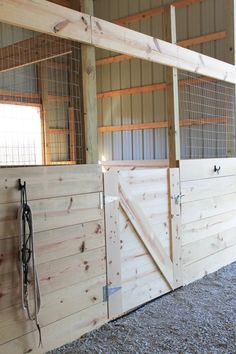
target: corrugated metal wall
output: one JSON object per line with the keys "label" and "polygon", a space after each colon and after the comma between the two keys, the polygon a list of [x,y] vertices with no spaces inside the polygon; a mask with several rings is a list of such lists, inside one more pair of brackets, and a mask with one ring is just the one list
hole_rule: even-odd
{"label": "corrugated metal wall", "polygon": [[[165,90],[101,99],[98,100],[98,122],[99,126],[162,121],[166,119],[166,97]],[[99,145],[100,159],[112,160],[149,159],[164,159],[168,157],[167,144],[167,132],[165,128],[134,131],[99,133]],[[125,61],[97,67],[97,92],[103,92],[113,90],[165,82],[165,70],[163,66],[135,59]],[[177,10],[177,41],[214,32],[225,30],[225,0],[207,0],[202,3],[193,5]],[[171,3],[173,1],[167,0],[95,0],[95,16],[111,21],[122,17],[156,7]],[[128,27],[137,31],[163,39],[163,25],[162,14],[130,24]],[[190,49],[224,60],[224,39],[190,47]],[[194,157],[191,153],[191,127],[181,128],[182,141],[181,148],[182,158]],[[96,53],[98,59],[117,54],[98,49]],[[204,130],[208,129],[203,126],[201,131],[196,132],[204,138]],[[209,137],[216,141],[217,133]],[[183,143],[189,138],[189,148]],[[217,147],[215,142],[215,156],[218,156]],[[207,157],[207,151],[203,152],[201,157]],[[196,139],[192,139],[192,143],[196,143]],[[200,138],[199,145],[203,144]],[[217,132],[218,127],[214,127]]]}

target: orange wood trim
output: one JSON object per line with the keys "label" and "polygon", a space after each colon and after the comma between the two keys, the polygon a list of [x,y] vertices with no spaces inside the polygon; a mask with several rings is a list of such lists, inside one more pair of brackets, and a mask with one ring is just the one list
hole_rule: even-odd
{"label": "orange wood trim", "polygon": [[96,60],[96,65],[98,66],[102,65],[115,63],[126,60],[129,60],[133,57],[125,54],[121,54],[123,55],[118,55],[110,57],[106,57],[106,58]]}
{"label": "orange wood trim", "polygon": [[[152,17],[159,14],[164,13],[166,7],[165,6],[162,6],[154,8],[144,11],[131,15],[121,18],[114,20],[113,23],[120,25],[122,25],[133,22],[136,22],[149,17]],[[177,8],[182,8],[191,5],[203,2],[204,0],[177,0],[179,1],[175,1],[171,4],[173,5]]]}
{"label": "orange wood trim", "polygon": [[[27,99],[31,102],[33,100],[35,100],[37,104],[40,100],[40,96],[38,93],[34,92],[23,92],[11,90],[4,89],[0,89],[0,96],[1,98],[5,98],[6,102],[6,104],[9,100],[14,101],[14,98],[23,98]],[[48,100],[51,101],[57,101],[68,102],[70,97],[66,96],[48,95]]]}
{"label": "orange wood trim", "polygon": [[11,90],[4,89],[0,89],[0,96],[7,96],[21,98],[38,99],[39,99],[39,94],[34,92],[23,92]]}
{"label": "orange wood trim", "polygon": [[167,85],[166,83],[160,83],[158,84],[148,85],[140,87],[136,87],[124,89],[109,91],[97,94],[97,99],[102,99],[110,97],[120,96],[134,94],[148,92],[166,89]]}
{"label": "orange wood trim", "polygon": [[[97,94],[97,99],[101,99],[114,97],[119,96],[134,94],[154,91],[163,90],[167,88],[167,84],[163,82],[164,83],[161,83],[150,85],[143,86],[124,89],[109,91],[104,92],[100,93]],[[212,78],[204,77],[200,77],[202,78],[194,78],[182,80],[178,81],[180,86],[191,85],[197,85],[205,83],[213,82],[217,81],[216,79]]]}
{"label": "orange wood trim", "polygon": [[186,7],[192,5],[204,2],[206,0],[177,0],[175,1],[174,1],[172,5],[173,5],[178,9]]}
{"label": "orange wood trim", "polygon": [[52,95],[48,95],[48,100],[51,101],[56,101],[65,102],[69,102],[69,97],[67,96],[62,96]]}
{"label": "orange wood trim", "polygon": [[[166,121],[161,121],[159,122],[154,122],[135,124],[120,125],[112,126],[107,126],[99,127],[97,128],[98,132],[102,133],[109,132],[130,131],[135,130],[151,129],[158,128],[167,128],[168,126],[168,122]],[[209,118],[188,119],[184,119],[180,120],[180,126],[185,126],[202,125],[220,123],[226,123],[227,119],[223,117],[211,117]]]}
{"label": "orange wood trim", "polygon": [[184,47],[193,46],[191,45],[196,45],[212,41],[223,39],[226,37],[226,32],[224,31],[220,31],[222,32],[209,33],[211,34],[204,35],[197,37],[195,37],[188,39],[180,41],[178,41],[178,45]]}
{"label": "orange wood trim", "polygon": [[69,134],[69,130],[65,128],[49,128],[48,131],[49,134],[54,134],[65,135]]}
{"label": "orange wood trim", "polygon": [[162,7],[157,7],[152,9],[131,15],[113,21],[113,23],[117,24],[118,25],[122,25],[133,22],[139,21],[146,18],[155,16],[156,15],[164,13],[165,9],[165,6],[160,6]]}
{"label": "orange wood trim", "polygon": [[72,165],[76,164],[76,161],[73,161],[70,160],[66,161],[52,161],[48,164],[51,165]]}

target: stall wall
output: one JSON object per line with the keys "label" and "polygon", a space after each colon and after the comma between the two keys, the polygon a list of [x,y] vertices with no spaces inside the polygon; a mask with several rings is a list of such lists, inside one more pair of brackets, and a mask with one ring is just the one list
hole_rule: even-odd
{"label": "stall wall", "polygon": [[[155,91],[98,99],[98,122],[99,126],[131,124],[163,121],[167,120],[166,99],[166,90]],[[164,159],[168,157],[167,144],[167,128],[149,129],[131,131],[99,133],[99,151],[101,160],[111,160]],[[165,80],[165,68],[160,65],[136,59],[115,63],[97,66],[97,93],[161,83]],[[179,41],[215,32],[224,31],[226,26],[225,21],[225,0],[206,0],[201,3],[196,4],[176,10],[177,22],[177,40]],[[172,3],[172,0],[116,0],[112,1],[106,0],[98,0],[94,1],[95,9],[95,16],[111,21],[152,8]],[[163,15],[159,14],[125,25],[129,28],[158,38],[163,39]],[[188,48],[225,61],[225,40],[221,39],[216,41],[191,46]],[[182,127],[181,132],[181,139],[183,143],[181,149],[182,158],[188,158],[192,147],[184,144],[188,137],[192,136],[192,143],[197,141],[200,150],[202,141],[194,137],[195,131],[191,131],[191,127]],[[98,49],[96,55],[98,59],[118,54]],[[200,134],[209,139],[207,134],[208,128],[203,126]],[[215,153],[211,151],[211,156],[200,156],[204,157],[219,156],[216,145]]]}
{"label": "stall wall", "polygon": [[[16,168],[0,170],[0,309],[0,354],[12,353],[16,354],[29,353],[42,353],[76,339],[83,334],[100,326],[107,320],[107,304],[103,298],[103,288],[106,284],[105,243],[103,212],[101,208],[100,194],[103,190],[101,169],[96,165],[79,166]],[[20,196],[18,189],[18,177],[27,182],[27,187],[29,204],[32,209],[36,248],[36,257],[42,304],[39,317],[42,334],[42,347],[38,347],[39,339],[34,323],[26,319],[22,310],[20,302],[20,289],[18,267],[18,243],[17,210],[19,206]]]}
{"label": "stall wall", "polygon": [[[213,272],[226,265],[236,260],[236,159],[212,159],[208,160],[180,161],[181,199],[182,239],[183,277],[185,285],[200,278],[209,273]],[[214,172],[215,166],[218,171]]]}

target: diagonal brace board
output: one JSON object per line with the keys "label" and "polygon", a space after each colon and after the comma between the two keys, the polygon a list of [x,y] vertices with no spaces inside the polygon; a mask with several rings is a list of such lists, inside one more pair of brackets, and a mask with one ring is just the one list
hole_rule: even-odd
{"label": "diagonal brace board", "polygon": [[236,84],[236,70],[235,66],[181,47],[158,39],[91,16],[45,1],[37,0],[0,0],[0,21],[18,26],[64,38],[88,44],[92,44],[96,47],[129,55],[145,60],[208,76],[231,83]]}
{"label": "diagonal brace board", "polygon": [[160,270],[165,279],[171,288],[174,289],[173,276],[173,264],[162,245],[156,236],[152,228],[138,204],[135,200],[135,198],[130,196],[129,189],[125,182],[123,182],[120,177],[119,182],[120,202],[122,207],[129,218],[133,226],[143,242],[145,246],[149,252],[157,266]]}

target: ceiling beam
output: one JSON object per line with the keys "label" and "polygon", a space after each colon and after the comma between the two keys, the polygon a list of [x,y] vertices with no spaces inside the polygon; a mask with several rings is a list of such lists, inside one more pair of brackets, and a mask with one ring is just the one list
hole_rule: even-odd
{"label": "ceiling beam", "polygon": [[228,82],[236,84],[236,70],[235,66],[207,56],[195,52],[150,36],[116,25],[104,20],[53,4],[47,1],[31,0],[0,0],[0,22],[8,23],[25,28],[54,35],[60,37],[93,45],[93,46],[133,56],[138,58],[192,72],[211,77]]}

